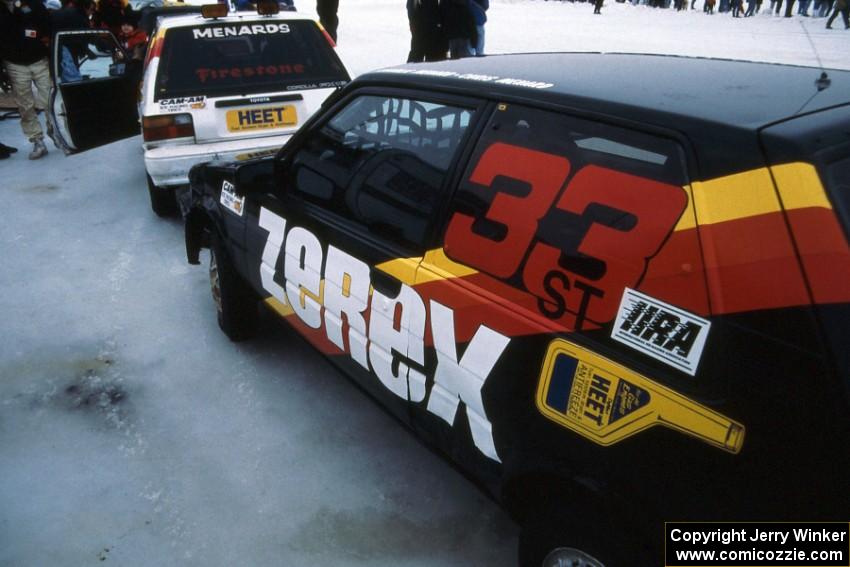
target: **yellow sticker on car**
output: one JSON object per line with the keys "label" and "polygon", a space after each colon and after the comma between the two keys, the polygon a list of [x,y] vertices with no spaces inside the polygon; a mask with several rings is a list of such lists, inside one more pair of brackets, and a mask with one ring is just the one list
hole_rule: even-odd
{"label": "yellow sticker on car", "polygon": [[291,105],[268,108],[249,108],[226,111],[226,120],[228,131],[233,132],[273,129],[297,125],[297,115],[295,107]]}
{"label": "yellow sticker on car", "polygon": [[745,430],[744,426],[641,375],[580,346],[559,338],[551,343],[542,368],[536,398],[537,407],[544,416],[600,445],[609,446],[652,426],[661,425],[697,438],[711,445],[732,453],[739,453],[743,445]]}

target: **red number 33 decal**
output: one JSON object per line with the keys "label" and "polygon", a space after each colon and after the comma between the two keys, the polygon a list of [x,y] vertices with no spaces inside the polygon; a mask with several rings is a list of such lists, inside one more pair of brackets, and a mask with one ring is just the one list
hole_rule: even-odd
{"label": "red number 33 decal", "polygon": [[[459,213],[453,216],[447,230],[445,244],[447,254],[454,259],[501,279],[510,278],[519,270],[524,258],[528,257],[522,271],[522,280],[527,290],[537,297],[540,311],[554,319],[572,320],[577,328],[585,318],[601,324],[613,319],[624,287],[635,287],[642,277],[649,259],[655,255],[673,228],[687,205],[687,196],[681,187],[593,165],[580,169],[561,193],[562,187],[570,172],[570,162],[564,157],[496,142],[484,152],[470,178],[471,182],[493,189],[493,180],[502,176],[525,182],[530,187],[526,195],[518,196],[496,191],[484,218],[502,225],[506,231],[504,238],[494,240],[473,232],[475,218]],[[563,250],[554,243],[547,243],[538,233],[540,221],[551,214],[555,222],[562,222],[557,216],[563,211],[579,219],[588,218],[591,205],[598,205],[629,216],[633,222],[610,226],[594,220],[579,223],[586,228],[576,249],[571,252],[573,256],[602,262],[605,267],[596,274],[578,274],[567,269]]]}

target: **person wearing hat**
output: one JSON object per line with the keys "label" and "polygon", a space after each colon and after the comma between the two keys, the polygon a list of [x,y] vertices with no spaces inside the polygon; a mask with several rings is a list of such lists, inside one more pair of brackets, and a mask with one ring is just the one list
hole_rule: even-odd
{"label": "person wearing hat", "polygon": [[122,16],[121,27],[121,33],[118,38],[124,48],[130,55],[130,59],[136,61],[143,61],[145,54],[148,38],[145,32],[138,27],[140,15],[129,7]]}
{"label": "person wearing hat", "polygon": [[[0,0],[0,56],[11,81],[13,97],[21,116],[21,128],[33,146],[28,159],[39,159],[48,153],[44,140],[44,132],[38,118],[37,107],[43,109],[47,107],[48,96],[51,85],[50,73],[48,61],[48,45],[50,41],[50,22],[48,13],[42,0]],[[47,135],[52,137],[52,128],[48,121],[47,126]],[[36,96],[33,96],[33,83],[36,87]]]}

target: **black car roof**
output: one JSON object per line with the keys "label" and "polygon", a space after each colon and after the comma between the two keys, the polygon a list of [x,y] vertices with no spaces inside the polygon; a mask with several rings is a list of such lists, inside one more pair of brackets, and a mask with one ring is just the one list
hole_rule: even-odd
{"label": "black car roof", "polygon": [[[830,85],[819,92],[816,82],[821,77],[822,69],[778,64],[660,55],[603,53],[536,53],[491,56],[433,63],[410,64],[376,71],[361,76],[359,81],[400,82],[409,85],[457,89],[494,98],[505,96],[549,101],[601,113],[649,121],[661,125],[676,126],[675,117],[686,117],[688,121],[711,122],[749,130],[797,115],[835,106],[850,103],[850,71],[826,69]],[[624,107],[630,107],[635,113],[623,113]]]}

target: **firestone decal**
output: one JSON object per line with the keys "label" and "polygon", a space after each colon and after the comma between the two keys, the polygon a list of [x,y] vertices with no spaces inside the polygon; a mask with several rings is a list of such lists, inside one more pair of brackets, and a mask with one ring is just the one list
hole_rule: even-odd
{"label": "firestone decal", "polygon": [[[492,427],[484,408],[480,391],[511,339],[483,325],[479,327],[459,360],[455,340],[454,310],[433,300],[427,305],[412,287],[402,283],[399,293],[392,297],[371,288],[369,265],[331,245],[325,250],[316,236],[303,227],[290,227],[287,233],[287,220],[262,207],[258,225],[269,233],[259,267],[262,286],[279,304],[290,306],[296,316],[307,326],[314,329],[324,328],[328,340],[363,368],[371,371],[388,390],[400,398],[416,403],[426,402],[428,411],[453,425],[461,402],[465,404],[468,423],[475,445],[485,456],[499,462],[492,434]],[[430,392],[424,366],[426,325],[429,320],[437,357],[437,363]],[[274,280],[278,261],[283,263],[284,286]]]}
{"label": "firestone decal", "polygon": [[611,335],[613,339],[690,375],[695,375],[710,328],[710,321],[631,289],[627,288],[624,293]]}

